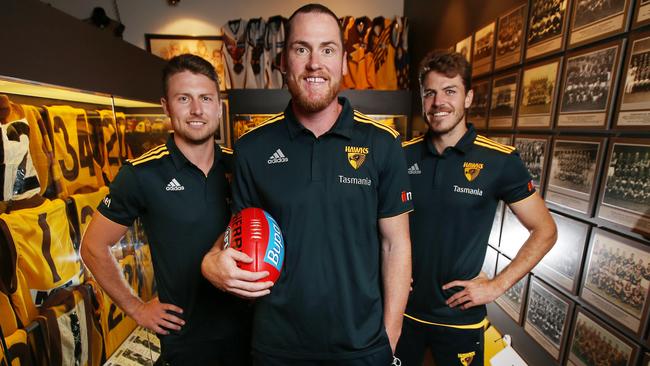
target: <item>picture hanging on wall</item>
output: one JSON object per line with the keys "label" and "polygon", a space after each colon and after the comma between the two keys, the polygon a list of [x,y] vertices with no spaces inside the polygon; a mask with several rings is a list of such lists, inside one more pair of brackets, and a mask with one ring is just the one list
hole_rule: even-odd
{"label": "picture hanging on wall", "polygon": [[617,82],[622,42],[621,40],[571,54],[567,57],[563,72],[559,112],[557,127],[570,127],[581,128],[588,127],[606,129],[613,103],[611,102],[615,86]]}
{"label": "picture hanging on wall", "polygon": [[[527,273],[524,277],[507,290],[499,297],[495,301],[517,324],[521,324],[523,312],[523,306],[525,302],[525,297],[529,275]],[[497,263],[497,273],[500,273],[511,261],[503,255],[499,255]]]}
{"label": "picture hanging on wall", "polygon": [[493,22],[488,25],[480,29],[475,33],[474,38],[472,69],[472,75],[473,77],[488,73],[492,71],[492,64],[494,52],[494,44],[496,23]]}
{"label": "picture hanging on wall", "polygon": [[455,51],[459,53],[465,57],[468,62],[471,62],[472,52],[472,35],[469,35],[468,37],[458,42],[457,43],[455,47]]}
{"label": "picture hanging on wall", "polygon": [[627,52],[624,70],[622,74],[621,90],[619,92],[619,102],[618,114],[615,120],[615,127],[623,129],[650,130],[650,32],[645,32],[631,37],[628,43]]}
{"label": "picture hanging on wall", "polygon": [[525,4],[498,18],[495,61],[494,69],[498,70],[521,62],[523,53],[523,49],[527,11],[527,6]]}
{"label": "picture hanging on wall", "polygon": [[571,24],[571,29],[568,43],[569,47],[573,47],[621,33],[625,30],[631,12],[630,9],[631,0],[610,0],[606,1],[598,0],[584,0],[580,1],[573,1],[573,10]]}
{"label": "picture hanging on wall", "polygon": [[566,34],[568,10],[567,10],[568,0],[532,0],[530,13],[527,40],[526,60],[563,50],[564,36]]}
{"label": "picture hanging on wall", "polygon": [[636,3],[634,14],[633,28],[638,28],[645,25],[650,24],[650,0],[638,0]]}
{"label": "picture hanging on wall", "polygon": [[491,80],[487,80],[478,81],[472,83],[473,97],[472,103],[468,111],[468,122],[470,122],[478,129],[487,129],[489,105]]}
{"label": "picture hanging on wall", "polygon": [[531,66],[524,69],[522,79],[522,85],[519,98],[519,105],[518,112],[517,127],[522,128],[550,128],[552,124],[552,118],[554,114],[556,96],[557,94],[561,59],[555,59],[544,63]]}
{"label": "picture hanging on wall", "polygon": [[490,103],[490,112],[488,124],[489,129],[510,129],[514,127],[515,114],[516,110],[520,71],[513,73],[494,77],[492,88],[492,95]]}
{"label": "picture hanging on wall", "polygon": [[517,149],[524,164],[527,167],[532,178],[533,184],[540,195],[542,194],[542,189],[544,185],[545,173],[548,159],[548,155],[550,140],[550,136],[530,135],[516,135],[514,145]]}
{"label": "picture hanging on wall", "polygon": [[487,246],[486,256],[481,270],[490,279],[494,278],[496,271],[498,253],[496,249],[492,248],[491,246]]}

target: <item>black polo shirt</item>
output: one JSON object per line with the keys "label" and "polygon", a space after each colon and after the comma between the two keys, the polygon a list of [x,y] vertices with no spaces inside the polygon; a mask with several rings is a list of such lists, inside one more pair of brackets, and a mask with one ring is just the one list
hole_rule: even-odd
{"label": "black polo shirt", "polygon": [[383,311],[380,244],[377,220],[406,213],[412,209],[406,165],[397,132],[352,109],[347,99],[339,98],[342,110],[332,129],[318,138],[297,121],[290,104],[285,111],[242,137],[235,145],[235,174],[233,192],[233,212],[248,207],[260,207],[268,211],[279,223],[285,240],[285,262],[280,277],[271,290],[271,294],[259,300],[256,305],[253,332],[253,348],[263,353],[284,357],[304,359],[340,359],[364,356],[381,350],[389,344],[383,323]]}
{"label": "black polo shirt", "polygon": [[187,321],[180,331],[161,337],[164,346],[178,344],[188,346],[193,342],[224,339],[233,336],[242,326],[240,316],[246,307],[242,305],[242,301],[215,288],[201,274],[201,262],[203,257],[226,227],[230,217],[230,211],[228,203],[229,187],[225,177],[227,155],[215,143],[215,157],[213,165],[207,176],[181,153],[171,135],[166,144],[157,147],[124,165],[110,186],[110,193],[98,207],[99,212],[112,221],[128,227],[140,216],[150,245],[155,277],[160,301],[177,305],[185,311],[180,317]]}
{"label": "black polo shirt", "polygon": [[478,275],[484,261],[488,240],[498,201],[503,199],[508,205],[533,195],[531,177],[514,147],[504,145],[477,134],[473,126],[468,123],[468,131],[455,146],[447,148],[442,154],[438,154],[428,134],[403,144],[405,151],[413,195],[414,212],[410,216],[410,230],[413,249],[413,290],[410,295],[406,311],[406,316],[424,322],[455,325],[469,325],[481,322],[486,316],[486,306],[479,306],[464,310],[447,306],[444,302],[461,288],[455,288],[443,291],[441,286],[454,280],[468,280]]}

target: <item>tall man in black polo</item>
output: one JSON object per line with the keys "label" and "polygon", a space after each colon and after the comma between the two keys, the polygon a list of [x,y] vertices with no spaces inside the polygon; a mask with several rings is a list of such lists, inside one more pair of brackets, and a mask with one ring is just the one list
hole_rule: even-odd
{"label": "tall man in black polo", "polygon": [[[170,117],[174,131],[166,143],[126,163],[110,186],[110,191],[95,213],[84,237],[81,249],[82,257],[100,285],[120,307],[139,324],[158,333],[162,344],[161,365],[226,365],[239,366],[248,364],[246,307],[241,300],[214,288],[201,274],[201,260],[224,230],[230,217],[227,199],[229,190],[225,175],[228,150],[223,150],[214,142],[214,134],[218,126],[221,110],[216,72],[208,62],[197,56],[181,55],[170,60],[163,72],[164,96],[161,100],[163,108]],[[151,246],[152,258],[159,297],[146,303],[131,293],[110,251],[110,247],[119,240],[137,217],[141,218]]]}
{"label": "tall man in black polo", "polygon": [[276,284],[250,282],[251,273],[237,269],[236,261],[250,259],[232,249],[221,250],[217,247],[204,260],[204,273],[218,287],[245,297],[261,297],[256,304],[253,331],[253,359],[255,365],[390,365],[401,328],[401,323],[410,281],[410,247],[407,213],[412,209],[405,162],[397,133],[354,110],[345,98],[336,98],[346,65],[341,32],[336,15],[322,5],[309,4],[296,11],[289,20],[283,67],[292,99],[285,111],[242,137],[235,146],[234,212],[253,205],[265,209],[278,221],[284,236],[286,249],[284,267]]}
{"label": "tall man in black polo", "polygon": [[[543,201],[533,188],[530,175],[513,147],[503,145],[477,134],[473,126],[466,121],[465,110],[471,105],[473,93],[470,87],[471,74],[469,65],[463,56],[457,53],[432,53],[423,62],[419,74],[424,118],[429,127],[426,135],[404,144],[413,193],[415,211],[410,218],[410,229],[413,247],[413,290],[410,294],[397,354],[405,366],[421,365],[426,348],[430,346],[437,365],[483,365],[483,329],[487,322],[485,305],[502,294],[535,266],[554,244],[556,237],[555,225]],[[531,234],[511,264],[492,280],[479,275],[484,259],[496,207],[499,200],[504,200]]]}

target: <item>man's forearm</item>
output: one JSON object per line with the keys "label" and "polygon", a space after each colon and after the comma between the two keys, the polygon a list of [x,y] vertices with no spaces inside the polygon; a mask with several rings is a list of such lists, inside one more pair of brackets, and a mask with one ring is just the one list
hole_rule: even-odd
{"label": "man's forearm", "polygon": [[393,350],[400,335],[402,324],[404,311],[407,303],[409,291],[411,275],[411,252],[410,243],[408,242],[404,245],[394,245],[384,244],[382,250],[382,276],[384,291],[384,322]]}

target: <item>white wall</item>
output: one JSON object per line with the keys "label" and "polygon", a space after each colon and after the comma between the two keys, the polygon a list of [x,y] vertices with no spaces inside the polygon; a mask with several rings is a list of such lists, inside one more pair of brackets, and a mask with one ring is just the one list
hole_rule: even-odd
{"label": "white wall", "polygon": [[[221,26],[228,20],[242,18],[268,17],[276,15],[288,16],[299,7],[311,1],[305,0],[183,0],[175,7],[169,6],[166,0],[117,0],[122,21],[125,26],[124,40],[144,49],[144,33],[191,35],[219,35]],[[404,0],[320,0],[321,3],[329,7],[340,17],[348,15],[373,17],[378,16],[392,17],[403,15]],[[117,19],[112,0],[40,0],[80,19],[89,18],[94,7],[99,6],[103,7],[110,18]]]}

